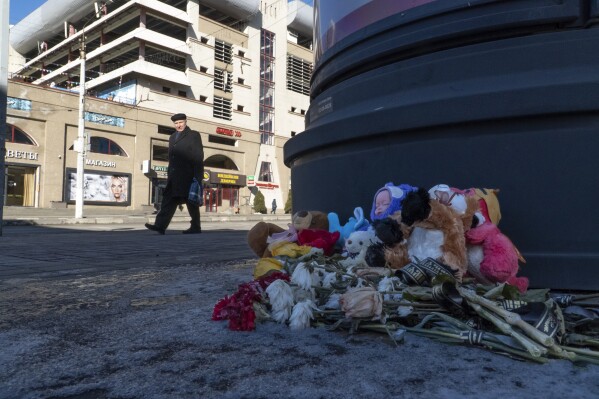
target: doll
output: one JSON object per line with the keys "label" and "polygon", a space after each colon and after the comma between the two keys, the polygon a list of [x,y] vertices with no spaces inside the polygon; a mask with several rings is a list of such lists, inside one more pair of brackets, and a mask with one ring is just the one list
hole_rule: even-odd
{"label": "doll", "polygon": [[407,184],[400,184],[399,186],[395,186],[391,181],[375,193],[373,201],[373,204],[370,216],[372,221],[386,218],[396,212],[400,211],[402,202],[405,197],[409,192],[416,191],[418,187],[414,187]]}

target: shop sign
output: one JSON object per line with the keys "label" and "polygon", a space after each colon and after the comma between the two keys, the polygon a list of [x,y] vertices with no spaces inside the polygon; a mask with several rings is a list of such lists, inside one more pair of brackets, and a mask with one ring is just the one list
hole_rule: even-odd
{"label": "shop sign", "polygon": [[90,112],[85,112],[85,120],[90,122],[107,125],[119,127],[124,128],[124,118],[118,117]]}
{"label": "shop sign", "polygon": [[152,168],[156,173],[159,177],[166,177],[168,173],[168,166],[157,165],[153,165]]}
{"label": "shop sign", "polygon": [[233,137],[241,137],[242,135],[240,131],[239,130],[235,130],[222,127],[216,127],[216,133],[219,134],[228,136]]}
{"label": "shop sign", "polygon": [[98,160],[86,159],[85,162],[86,165],[104,167],[116,168],[116,162]]}
{"label": "shop sign", "polygon": [[279,188],[279,185],[271,183],[256,183],[255,185],[258,187],[265,189],[269,189],[270,190]]}
{"label": "shop sign", "polygon": [[13,109],[25,111],[30,111],[31,109],[31,101],[29,100],[17,98],[9,97],[7,97],[7,107]]}
{"label": "shop sign", "polygon": [[39,154],[35,152],[21,151],[6,149],[5,159],[6,158],[24,159],[31,160],[38,160],[38,158]]}
{"label": "shop sign", "polygon": [[215,184],[233,185],[240,186],[246,186],[246,176],[244,175],[235,174],[223,172],[207,171],[210,176],[209,182]]}
{"label": "shop sign", "polygon": [[255,186],[255,184],[254,175],[247,175],[247,186]]}
{"label": "shop sign", "polygon": [[207,183],[210,179],[210,171],[204,171],[203,174],[203,181],[207,181]]}

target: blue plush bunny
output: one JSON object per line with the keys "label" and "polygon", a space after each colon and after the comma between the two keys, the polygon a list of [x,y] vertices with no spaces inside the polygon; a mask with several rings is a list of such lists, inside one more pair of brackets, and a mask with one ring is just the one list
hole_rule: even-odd
{"label": "blue plush bunny", "polygon": [[340,233],[340,237],[336,244],[339,247],[343,247],[348,236],[355,231],[364,231],[368,229],[369,225],[369,221],[364,218],[364,210],[360,207],[356,207],[354,210],[354,217],[350,217],[345,225],[341,226],[339,216],[333,212],[328,213],[329,229],[331,233],[336,231]]}

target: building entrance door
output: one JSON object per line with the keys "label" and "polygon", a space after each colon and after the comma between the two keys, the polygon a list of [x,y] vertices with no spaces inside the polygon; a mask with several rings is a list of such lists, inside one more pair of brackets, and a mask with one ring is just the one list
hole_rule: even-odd
{"label": "building entrance door", "polygon": [[162,202],[164,189],[165,189],[167,184],[167,179],[152,178],[152,185],[151,202],[156,210],[159,210]]}
{"label": "building entrance door", "polygon": [[204,191],[204,200],[205,212],[217,212],[218,208],[218,190],[213,188],[206,187]]}
{"label": "building entrance door", "polygon": [[36,167],[26,167],[24,166],[6,165],[5,192],[5,206],[35,206],[35,177]]}

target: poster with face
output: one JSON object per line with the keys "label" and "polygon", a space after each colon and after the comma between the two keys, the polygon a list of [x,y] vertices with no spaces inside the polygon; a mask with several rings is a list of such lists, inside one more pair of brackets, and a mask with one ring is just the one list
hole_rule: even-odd
{"label": "poster with face", "polygon": [[[83,182],[83,197],[85,202],[94,203],[117,204],[126,205],[130,203],[129,199],[130,185],[130,175],[113,174],[105,174],[90,172],[85,172]],[[68,171],[67,176],[67,191],[66,196],[69,202],[76,202],[77,182],[77,175],[76,171]]]}

